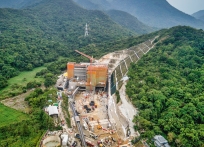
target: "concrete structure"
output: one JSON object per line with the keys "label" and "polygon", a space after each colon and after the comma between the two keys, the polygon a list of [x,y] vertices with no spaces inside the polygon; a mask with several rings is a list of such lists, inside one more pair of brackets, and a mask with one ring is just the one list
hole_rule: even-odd
{"label": "concrete structure", "polygon": [[50,136],[46,137],[43,141],[43,147],[57,146],[61,146],[60,145],[61,140],[60,140],[59,136]]}
{"label": "concrete structure", "polygon": [[67,82],[67,77],[63,75],[60,75],[58,78],[56,85],[57,89],[59,90],[63,90],[67,88],[68,80]]}
{"label": "concrete structure", "polygon": [[69,62],[67,65],[67,77],[69,81],[69,89],[67,90],[73,90],[77,87],[85,88],[87,90],[91,90],[95,91],[96,88],[101,88],[105,89],[107,84],[108,66],[104,64],[92,63],[84,63],[76,64],[78,63]]}
{"label": "concrete structure", "polygon": [[154,141],[154,145],[157,147],[170,147],[167,140],[162,136],[160,135],[156,135],[156,137],[155,135],[153,139]]}

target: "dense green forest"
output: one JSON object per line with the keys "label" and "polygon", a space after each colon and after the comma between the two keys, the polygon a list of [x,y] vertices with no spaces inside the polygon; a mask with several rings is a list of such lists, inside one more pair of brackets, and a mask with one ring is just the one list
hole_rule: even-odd
{"label": "dense green forest", "polygon": [[[100,44],[102,42],[110,42],[126,38],[134,34],[113,22],[107,15],[99,11],[88,11],[78,6],[70,0],[43,0],[42,2],[28,8],[19,10],[4,8],[0,9],[0,83],[1,81],[0,90],[8,85],[8,79],[19,74],[20,71],[27,70],[31,70],[35,67],[39,67],[48,62],[56,61],[59,56],[71,57],[73,50],[90,45]],[[89,26],[89,36],[85,38],[84,33],[85,25],[87,22]]]}
{"label": "dense green forest", "polygon": [[133,103],[139,110],[139,115],[136,116],[134,120],[135,124],[135,129],[139,131],[143,137],[148,138],[149,143],[152,143],[151,139],[155,135],[161,134],[168,140],[171,146],[194,147],[200,147],[204,146],[204,92],[204,30],[198,30],[188,27],[174,27],[163,33],[160,37],[161,41],[146,55],[136,64],[132,64],[128,74],[130,78],[129,83],[128,81],[126,91]]}

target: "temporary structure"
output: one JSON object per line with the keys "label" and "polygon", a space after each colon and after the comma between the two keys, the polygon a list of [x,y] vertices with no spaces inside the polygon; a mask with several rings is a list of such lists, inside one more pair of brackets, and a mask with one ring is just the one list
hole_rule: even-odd
{"label": "temporary structure", "polygon": [[59,113],[57,107],[58,106],[53,106],[49,105],[48,110],[48,112],[50,116],[53,115],[58,115]]}

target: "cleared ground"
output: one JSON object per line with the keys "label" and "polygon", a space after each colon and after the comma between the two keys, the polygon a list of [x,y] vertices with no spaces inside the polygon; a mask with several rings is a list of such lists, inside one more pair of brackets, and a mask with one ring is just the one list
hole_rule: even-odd
{"label": "cleared ground", "polygon": [[10,124],[15,123],[20,121],[25,120],[28,118],[27,115],[16,110],[3,105],[4,104],[0,103],[0,117],[1,115],[0,122],[0,127]]}
{"label": "cleared ground", "polygon": [[14,109],[22,111],[22,112],[29,113],[30,109],[26,100],[25,102],[24,99],[32,92],[31,90],[27,92],[20,95],[16,96],[15,97],[6,99],[1,101],[3,104]]}
{"label": "cleared ground", "polygon": [[0,99],[6,98],[9,97],[10,92],[17,92],[17,93],[19,92],[19,94],[23,92],[19,91],[21,90],[19,87],[26,86],[27,83],[33,81],[38,81],[36,82],[40,81],[43,82],[43,79],[41,78],[35,78],[36,73],[42,70],[42,69],[46,69],[46,67],[42,67],[44,66],[36,68],[31,71],[29,71],[21,72],[19,75],[8,80],[8,84],[10,84],[5,88],[1,90],[0,91]]}

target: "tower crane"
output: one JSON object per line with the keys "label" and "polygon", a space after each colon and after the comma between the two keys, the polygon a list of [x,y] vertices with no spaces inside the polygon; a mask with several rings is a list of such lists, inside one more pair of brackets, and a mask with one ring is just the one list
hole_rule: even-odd
{"label": "tower crane", "polygon": [[[81,52],[77,50],[75,50],[76,52],[90,59],[90,64],[94,62],[96,62],[98,61],[94,58]],[[90,86],[91,91],[92,89],[92,85],[90,80],[90,83],[88,83]],[[90,65],[91,70],[89,71],[91,72],[90,77],[91,78],[92,73],[92,69]]]}
{"label": "tower crane", "polygon": [[96,62],[98,61],[94,58],[81,52],[77,50],[75,50],[76,52],[90,59],[90,63]]}

